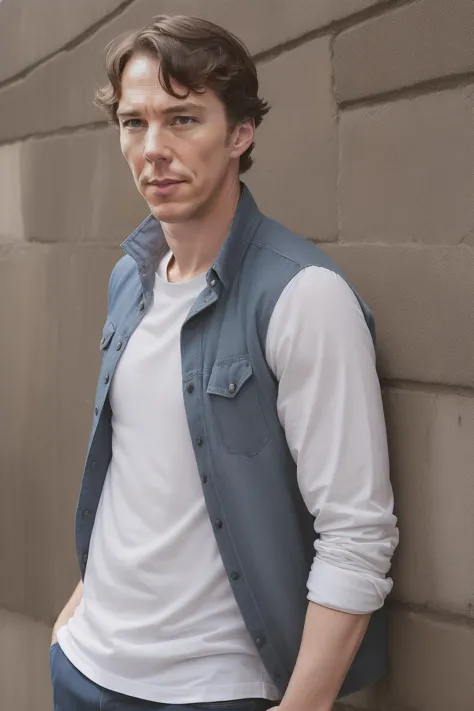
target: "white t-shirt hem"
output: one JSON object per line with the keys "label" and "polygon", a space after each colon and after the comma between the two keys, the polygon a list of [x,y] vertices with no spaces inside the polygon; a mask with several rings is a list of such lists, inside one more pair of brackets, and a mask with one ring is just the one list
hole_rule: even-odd
{"label": "white t-shirt hem", "polygon": [[58,631],[58,642],[63,652],[74,667],[88,679],[99,686],[111,691],[139,699],[157,703],[174,704],[190,704],[237,700],[247,698],[261,698],[276,701],[282,698],[276,688],[263,682],[243,683],[235,683],[228,685],[194,686],[188,690],[166,686],[162,688],[155,683],[151,684],[123,678],[90,665],[81,653],[70,642],[66,625]]}

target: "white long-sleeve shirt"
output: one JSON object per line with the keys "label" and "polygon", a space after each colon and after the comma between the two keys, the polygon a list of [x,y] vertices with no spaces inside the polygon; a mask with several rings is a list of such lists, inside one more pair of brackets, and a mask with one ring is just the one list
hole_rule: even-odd
{"label": "white long-sleeve shirt", "polygon": [[390,481],[385,425],[373,343],[356,297],[345,281],[333,272],[317,267],[308,267],[299,273],[286,288],[277,304],[270,323],[266,347],[267,360],[279,382],[278,412],[292,455],[296,462],[299,487],[308,508],[315,518],[315,529],[320,537],[315,543],[316,555],[308,581],[309,599],[316,603],[350,613],[370,613],[381,607],[392,586],[392,581],[386,577],[398,538]]}
{"label": "white long-sleeve shirt", "polygon": [[[82,600],[73,618],[58,633],[59,643],[73,664],[93,682],[120,693],[163,703],[193,703],[259,697],[276,700],[280,697],[262,662],[243,621],[225,573],[207,511],[185,415],[181,376],[180,329],[193,303],[206,284],[204,275],[183,283],[168,283],[165,276],[168,258],[163,260],[155,282],[153,304],[132,336],[117,366],[110,392],[113,431],[112,456],[92,534]],[[269,325],[266,348],[267,360],[279,382],[278,411],[297,469],[298,483],[307,506],[315,517],[316,557],[308,582],[308,598],[320,604],[353,613],[367,613],[380,607],[392,584],[386,576],[397,538],[388,473],[386,436],[372,342],[356,298],[342,279],[321,267],[308,267],[292,280],[279,298]]]}

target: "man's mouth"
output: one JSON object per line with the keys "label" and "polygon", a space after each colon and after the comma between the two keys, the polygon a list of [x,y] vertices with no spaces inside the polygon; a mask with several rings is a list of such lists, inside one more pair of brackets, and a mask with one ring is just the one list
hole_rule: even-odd
{"label": "man's mouth", "polygon": [[150,181],[149,180],[148,184],[157,186],[158,187],[166,187],[171,185],[178,184],[184,182],[183,180],[173,179],[154,179]]}

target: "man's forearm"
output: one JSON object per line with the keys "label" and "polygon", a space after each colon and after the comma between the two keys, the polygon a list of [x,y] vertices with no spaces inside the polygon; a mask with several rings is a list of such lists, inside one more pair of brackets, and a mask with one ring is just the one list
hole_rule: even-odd
{"label": "man's forearm", "polygon": [[82,599],[83,585],[82,580],[81,580],[66,605],[61,612],[53,628],[52,643],[54,644],[57,640],[57,631],[64,625],[65,625],[74,614],[77,607],[80,603]]}
{"label": "man's forearm", "polygon": [[370,615],[358,615],[341,612],[309,602],[300,651],[295,668],[286,692],[279,707],[283,711],[330,711],[337,696],[347,673],[366,631]]}

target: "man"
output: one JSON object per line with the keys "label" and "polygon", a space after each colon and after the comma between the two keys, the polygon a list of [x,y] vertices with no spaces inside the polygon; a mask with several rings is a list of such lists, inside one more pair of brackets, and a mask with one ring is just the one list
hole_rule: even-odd
{"label": "man", "polygon": [[221,28],[197,18],[159,16],[146,27],[114,41],[107,54],[108,86],[98,93],[97,102],[119,127],[122,152],[152,215],[122,244],[126,254],[114,269],[110,280],[108,312],[101,341],[103,356],[91,433],[75,528],[82,581],[55,625],[50,659],[56,711],[162,709],[187,705],[261,711],[277,705],[289,711],[330,711],[336,696],[369,685],[385,671],[383,602],[392,585],[387,575],[398,537],[388,474],[386,438],[369,312],[341,276],[336,266],[316,247],[261,214],[239,176],[251,167],[254,132],[269,108],[259,97],[255,66],[241,42]]}

